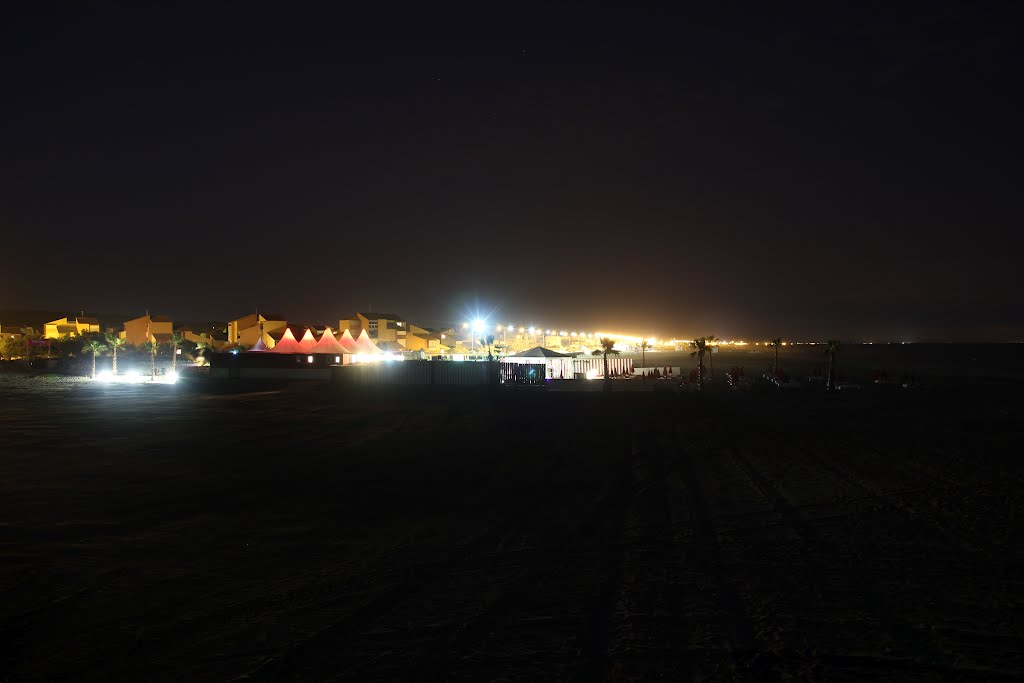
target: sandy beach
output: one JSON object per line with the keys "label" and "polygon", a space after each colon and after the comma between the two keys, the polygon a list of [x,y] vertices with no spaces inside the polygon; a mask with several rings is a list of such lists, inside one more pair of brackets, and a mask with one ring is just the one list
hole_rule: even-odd
{"label": "sandy beach", "polygon": [[1024,672],[1019,508],[1024,496],[1024,469],[1014,447],[1022,435],[1017,387],[941,388],[916,392],[869,390],[827,397],[818,392],[730,392],[720,387],[702,396],[664,392],[567,393],[538,391],[335,391],[321,384],[214,394],[172,386],[94,386],[75,380],[7,377],[3,381],[2,526],[0,676],[3,680],[647,680],[651,679],[1010,680]]}

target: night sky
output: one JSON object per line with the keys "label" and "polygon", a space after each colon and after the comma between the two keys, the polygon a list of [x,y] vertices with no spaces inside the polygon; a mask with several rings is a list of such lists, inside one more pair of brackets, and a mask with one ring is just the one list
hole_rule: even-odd
{"label": "night sky", "polygon": [[88,312],[167,313],[179,320],[228,319],[259,309],[278,311],[295,321],[332,321],[355,310],[394,311],[426,324],[464,320],[470,311],[495,312],[490,320],[668,335],[716,334],[723,338],[1024,339],[1022,251],[1021,3],[935,3],[912,8],[904,3],[783,10],[778,3],[757,3],[761,10],[714,2],[716,10],[630,11],[603,14],[512,5],[500,12],[301,10],[291,6],[176,9],[59,10],[41,3],[0,15],[0,221],[3,274],[0,309],[36,307]]}

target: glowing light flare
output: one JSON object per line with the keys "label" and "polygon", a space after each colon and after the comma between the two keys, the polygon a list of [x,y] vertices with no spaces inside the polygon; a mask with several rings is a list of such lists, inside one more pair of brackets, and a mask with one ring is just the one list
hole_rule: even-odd
{"label": "glowing light flare", "polygon": [[117,375],[113,375],[110,371],[103,371],[98,373],[94,381],[106,384],[175,384],[178,379],[178,373],[174,371],[165,372],[165,374],[152,377],[147,373],[143,371]]}
{"label": "glowing light flare", "polygon": [[356,354],[351,354],[350,359],[352,363],[375,363],[385,361],[402,361],[406,358],[400,354],[391,353],[371,354],[358,353]]}

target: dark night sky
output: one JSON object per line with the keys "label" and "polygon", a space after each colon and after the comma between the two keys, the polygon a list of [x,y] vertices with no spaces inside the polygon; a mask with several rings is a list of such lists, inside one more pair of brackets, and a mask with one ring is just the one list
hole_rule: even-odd
{"label": "dark night sky", "polygon": [[936,339],[1024,339],[1022,256],[1021,12],[1019,3],[860,4],[792,11],[715,3],[716,10],[604,14],[517,8],[495,13],[300,11],[283,2],[264,12],[241,5],[215,10],[1,10],[0,224],[4,274],[0,309],[32,307],[134,313],[148,308],[183,319],[227,319],[259,308],[280,311],[293,320],[330,320],[370,305],[428,322],[462,319],[476,305],[503,321],[687,335]]}

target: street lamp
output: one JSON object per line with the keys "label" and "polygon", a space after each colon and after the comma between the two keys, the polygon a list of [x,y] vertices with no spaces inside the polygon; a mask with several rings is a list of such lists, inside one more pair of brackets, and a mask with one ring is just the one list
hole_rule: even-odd
{"label": "street lamp", "polygon": [[472,327],[473,335],[473,350],[475,353],[475,348],[476,338],[477,334],[478,334],[486,329],[486,326],[484,321],[478,318],[473,321]]}

